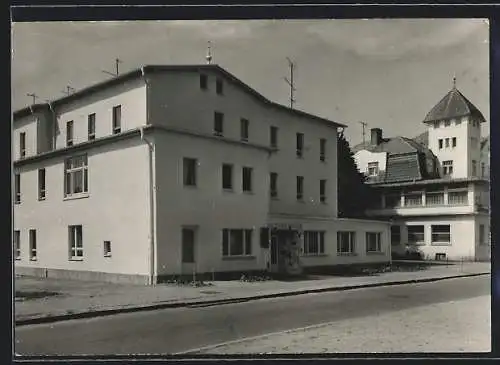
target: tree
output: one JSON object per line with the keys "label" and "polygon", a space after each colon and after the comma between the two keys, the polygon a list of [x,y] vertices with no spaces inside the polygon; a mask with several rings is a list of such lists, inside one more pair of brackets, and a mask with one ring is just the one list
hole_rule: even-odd
{"label": "tree", "polygon": [[338,216],[344,218],[364,218],[366,209],[372,205],[376,198],[375,190],[365,183],[366,179],[365,175],[359,172],[349,145],[342,131],[338,133]]}

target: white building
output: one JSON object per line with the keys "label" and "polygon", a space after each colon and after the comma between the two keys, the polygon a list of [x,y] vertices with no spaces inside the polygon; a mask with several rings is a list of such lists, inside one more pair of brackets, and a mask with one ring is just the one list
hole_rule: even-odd
{"label": "white building", "polygon": [[384,263],[390,260],[389,223],[338,219],[337,214],[337,129],[341,124],[271,102],[218,65],[193,66],[147,66],[82,90],[47,104],[37,104],[14,113],[13,155],[14,159],[14,244],[16,273],[41,276],[154,283],[166,276],[261,271],[296,273],[306,269],[358,263]]}
{"label": "white building", "polygon": [[380,204],[368,210],[367,214],[373,217],[390,219],[392,223],[391,230],[392,251],[396,254],[402,254],[407,250],[419,251],[426,259],[438,259],[447,258],[453,260],[469,259],[480,260],[490,259],[489,178],[489,154],[481,137],[481,124],[486,121],[481,113],[455,86],[431,110],[424,119],[428,131],[414,139],[402,137],[383,138],[381,129],[372,129],[371,142],[354,147],[355,159],[359,170],[368,176],[368,180],[380,195]]}

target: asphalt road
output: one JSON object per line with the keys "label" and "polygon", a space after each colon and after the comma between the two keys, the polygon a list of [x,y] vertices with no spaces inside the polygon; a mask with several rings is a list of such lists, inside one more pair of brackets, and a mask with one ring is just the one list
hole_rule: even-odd
{"label": "asphalt road", "polygon": [[260,300],[243,303],[206,307],[169,309],[147,312],[130,313],[98,318],[67,321],[51,324],[24,326],[15,329],[15,353],[22,355],[95,355],[170,354],[242,338],[333,321],[372,316],[378,314],[431,304],[476,297],[490,294],[490,275],[476,277],[451,279],[436,282],[303,295],[281,298]]}

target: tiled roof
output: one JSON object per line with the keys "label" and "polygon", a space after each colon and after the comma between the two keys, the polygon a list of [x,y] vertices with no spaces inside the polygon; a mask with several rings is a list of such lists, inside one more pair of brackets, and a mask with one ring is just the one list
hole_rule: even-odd
{"label": "tiled roof", "polygon": [[484,117],[480,111],[455,87],[453,87],[431,110],[426,116],[423,121],[425,123],[441,120],[472,115],[479,117],[483,121],[485,121]]}
{"label": "tiled roof", "polygon": [[422,177],[418,154],[416,153],[409,154],[403,155],[398,155],[388,156],[387,164],[384,181],[386,183],[404,181],[420,180]]}
{"label": "tiled roof", "polygon": [[416,142],[426,147],[428,147],[428,131],[426,131],[413,138],[412,139]]}

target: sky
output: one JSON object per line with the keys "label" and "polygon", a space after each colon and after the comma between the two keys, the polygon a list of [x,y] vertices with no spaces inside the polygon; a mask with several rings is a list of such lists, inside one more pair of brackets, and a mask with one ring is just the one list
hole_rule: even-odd
{"label": "sky", "polygon": [[489,25],[486,19],[361,19],[351,20],[327,19],[323,20],[221,20],[86,22],[40,22],[12,24],[12,109],[16,110],[28,106],[33,100],[26,94],[34,93],[40,97],[37,102],[63,97],[67,86],[78,90],[111,77],[102,70],[114,71],[116,58],[121,59],[120,72],[124,72],[149,64],[204,64],[208,40],[212,46],[213,63],[218,64],[271,100],[289,106],[289,87],[285,80],[289,75],[287,56],[295,62],[295,108],[348,125],[345,133],[352,147],[363,140],[361,121],[367,123],[366,136],[368,141],[370,128],[382,128],[384,137],[402,136],[413,137],[427,130],[422,121],[429,110],[451,89],[455,75],[458,89],[481,110],[488,123],[484,123],[482,134],[489,135]]}

